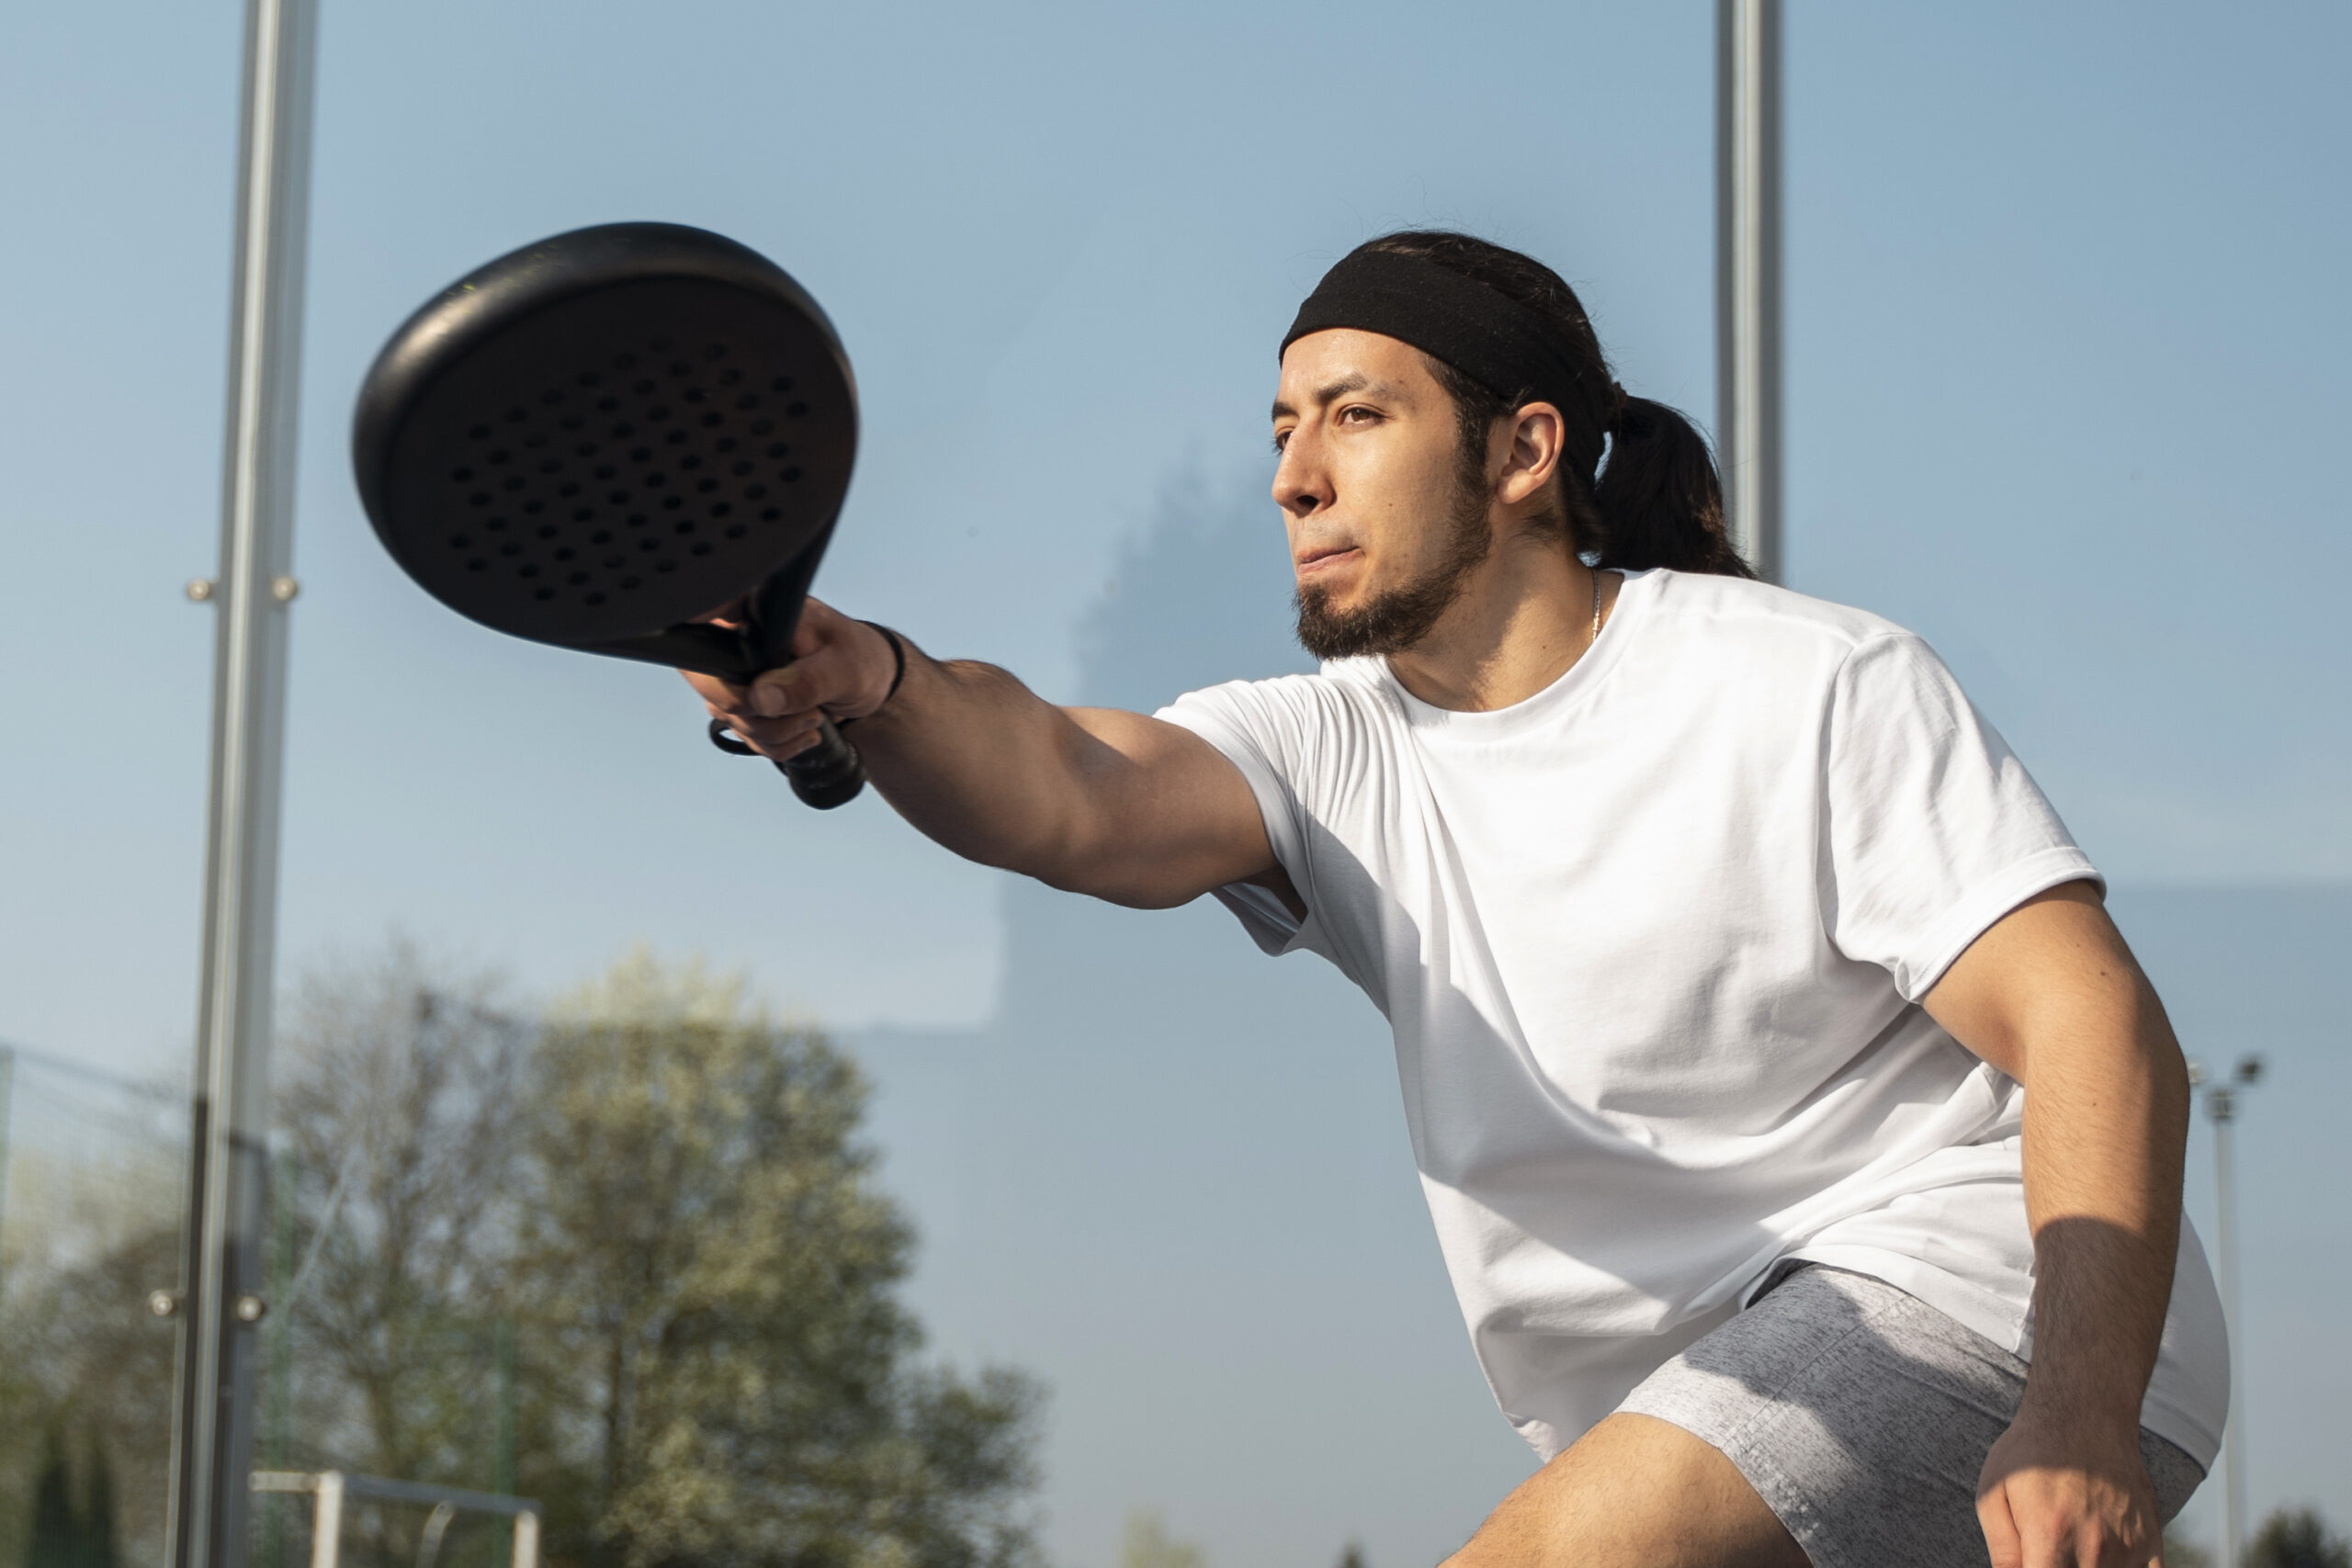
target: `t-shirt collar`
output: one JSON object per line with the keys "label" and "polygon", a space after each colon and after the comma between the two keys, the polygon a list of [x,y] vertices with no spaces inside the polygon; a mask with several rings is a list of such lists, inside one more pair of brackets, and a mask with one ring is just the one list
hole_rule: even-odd
{"label": "t-shirt collar", "polygon": [[1384,656],[1334,661],[1326,667],[1329,673],[1353,675],[1392,694],[1415,728],[1443,728],[1463,736],[1497,737],[1518,733],[1527,726],[1555,721],[1581,702],[1607,675],[1638,631],[1659,581],[1668,574],[1657,569],[1620,572],[1624,582],[1596,641],[1568,669],[1545,687],[1517,703],[1497,709],[1472,711],[1443,708],[1415,696],[1396,676]]}

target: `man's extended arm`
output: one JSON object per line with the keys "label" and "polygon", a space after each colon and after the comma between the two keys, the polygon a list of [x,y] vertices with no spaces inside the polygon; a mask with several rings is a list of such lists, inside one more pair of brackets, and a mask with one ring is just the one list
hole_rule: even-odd
{"label": "man's extended arm", "polygon": [[2169,1299],[2177,1242],[2189,1090],[2182,1055],[2159,1001],[2089,884],[2071,883],[2030,900],[1983,934],[1925,998],[1926,1009],[1967,1047],[2025,1086],[2024,1182],[2036,1257],[2033,1351],[2022,1409],[1989,1456],[1979,1483],[1979,1509],[1995,1568],[2141,1568],[2158,1560],[2161,1527],[2138,1444],[2140,1407],[2157,1352]]}
{"label": "man's extended arm", "polygon": [[1029,874],[1056,886],[1139,908],[1177,906],[1227,882],[1280,878],[1253,794],[1237,768],[1208,743],[1178,726],[1115,709],[1061,709],[1037,697],[1004,671],[970,661],[934,661],[908,643],[899,690],[889,691],[898,660],[883,634],[812,599],[805,610],[791,665],[746,687],[689,674],[710,711],[765,754],[781,760],[812,743],[820,710],[857,723],[849,730],[876,789],[917,829],[965,858]]}

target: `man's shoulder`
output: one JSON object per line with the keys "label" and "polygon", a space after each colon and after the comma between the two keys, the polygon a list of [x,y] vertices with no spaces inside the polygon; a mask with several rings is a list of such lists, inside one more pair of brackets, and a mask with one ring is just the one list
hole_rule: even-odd
{"label": "man's shoulder", "polygon": [[1351,716],[1370,716],[1394,707],[1387,695],[1387,680],[1382,661],[1374,658],[1328,660],[1319,671],[1227,682],[1182,694],[1159,715],[1181,721],[1186,715],[1209,715],[1240,722],[1327,723]]}
{"label": "man's shoulder", "polygon": [[1756,580],[1659,570],[1640,575],[1632,585],[1651,595],[1661,622],[1746,643],[1756,649],[1779,649],[1839,662],[1859,647],[1888,638],[1917,640],[1906,628],[1877,614]]}

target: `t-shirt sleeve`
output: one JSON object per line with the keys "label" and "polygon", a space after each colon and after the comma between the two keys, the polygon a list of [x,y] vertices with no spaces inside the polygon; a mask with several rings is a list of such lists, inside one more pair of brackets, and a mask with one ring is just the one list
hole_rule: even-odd
{"label": "t-shirt sleeve", "polygon": [[[1303,721],[1295,705],[1283,700],[1279,682],[1235,682],[1186,694],[1153,716],[1190,730],[1219,750],[1243,775],[1257,800],[1273,853],[1304,898],[1312,886],[1306,868],[1305,813],[1294,781],[1305,739]],[[1302,924],[1270,890],[1250,884],[1234,884],[1215,891],[1261,948],[1272,955],[1289,952],[1300,944]]]}
{"label": "t-shirt sleeve", "polygon": [[1974,939],[2027,898],[2064,882],[2100,878],[2018,758],[1975,710],[1937,655],[1917,637],[1900,633],[1871,638],[1850,652],[1835,679],[1827,724],[1822,889],[1830,938],[1847,956],[1884,965],[1906,999],[1919,1001]]}

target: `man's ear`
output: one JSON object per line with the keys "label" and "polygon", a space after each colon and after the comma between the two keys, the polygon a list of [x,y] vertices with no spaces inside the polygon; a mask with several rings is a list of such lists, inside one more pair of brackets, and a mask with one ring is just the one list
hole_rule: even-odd
{"label": "man's ear", "polygon": [[1498,433],[1507,444],[1496,498],[1505,505],[1516,506],[1547,491],[1557,469],[1565,422],[1557,407],[1545,401],[1525,404],[1506,418],[1504,430]]}

